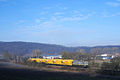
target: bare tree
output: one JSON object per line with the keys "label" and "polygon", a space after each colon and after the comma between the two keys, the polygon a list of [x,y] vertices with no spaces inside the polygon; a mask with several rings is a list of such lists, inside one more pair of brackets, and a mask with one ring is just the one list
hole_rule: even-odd
{"label": "bare tree", "polygon": [[115,53],[113,54],[118,53],[119,53],[119,48],[117,47],[113,47],[112,49],[112,53]]}
{"label": "bare tree", "polygon": [[3,58],[9,60],[11,58],[11,54],[7,51],[5,51],[3,56],[5,57]]}
{"label": "bare tree", "polygon": [[106,47],[103,49],[103,53],[107,53],[108,54],[112,52],[111,49],[111,48]]}
{"label": "bare tree", "polygon": [[39,49],[35,49],[34,51],[33,49],[33,57],[42,57],[42,53],[43,54]]}
{"label": "bare tree", "polygon": [[100,48],[94,48],[90,50],[90,53],[97,55],[97,54],[101,54],[102,53],[102,49]]}
{"label": "bare tree", "polygon": [[65,59],[69,59],[70,57],[70,53],[68,52],[64,52],[66,51],[62,52],[62,58]]}
{"label": "bare tree", "polygon": [[86,53],[85,49],[79,49],[77,52],[81,54],[85,54]]}

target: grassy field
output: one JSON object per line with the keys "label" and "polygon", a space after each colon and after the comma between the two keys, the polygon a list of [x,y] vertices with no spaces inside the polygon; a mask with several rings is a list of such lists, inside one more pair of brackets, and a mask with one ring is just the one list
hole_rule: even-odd
{"label": "grassy field", "polygon": [[119,78],[113,78],[98,76],[91,76],[87,74],[74,73],[66,72],[57,72],[45,71],[33,69],[30,69],[26,67],[19,65],[8,63],[0,63],[0,80],[120,80]]}

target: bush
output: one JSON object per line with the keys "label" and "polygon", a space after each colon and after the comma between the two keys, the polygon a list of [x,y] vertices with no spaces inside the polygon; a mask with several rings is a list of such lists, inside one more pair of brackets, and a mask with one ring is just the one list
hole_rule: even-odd
{"label": "bush", "polygon": [[22,60],[22,64],[35,67],[42,67],[47,65],[44,63],[39,63],[35,61],[31,62],[30,63],[29,58],[25,58]]}
{"label": "bush", "polygon": [[112,75],[120,75],[120,57],[116,57],[116,58],[111,59],[110,63],[103,63],[101,67],[101,70],[99,72],[103,74]]}
{"label": "bush", "polygon": [[91,68],[96,68],[94,67],[99,68],[100,66],[100,64],[95,62],[89,62],[88,67]]}
{"label": "bush", "polygon": [[38,63],[37,66],[40,67],[45,67],[46,65],[46,63]]}

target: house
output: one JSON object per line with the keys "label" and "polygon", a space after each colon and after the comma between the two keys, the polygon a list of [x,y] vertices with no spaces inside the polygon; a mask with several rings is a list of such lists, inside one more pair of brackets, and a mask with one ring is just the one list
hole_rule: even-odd
{"label": "house", "polygon": [[108,54],[101,54],[101,56],[102,56],[105,57],[103,56],[108,56]]}
{"label": "house", "polygon": [[112,56],[109,54],[101,54],[102,59],[104,60],[108,59],[112,59]]}
{"label": "house", "polygon": [[49,56],[43,56],[44,59],[61,59],[62,57],[62,55],[53,55]]}

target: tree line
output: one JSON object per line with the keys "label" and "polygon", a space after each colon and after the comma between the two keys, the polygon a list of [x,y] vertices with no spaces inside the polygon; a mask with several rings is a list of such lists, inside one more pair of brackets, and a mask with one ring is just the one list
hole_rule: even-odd
{"label": "tree line", "polygon": [[[61,54],[64,60],[65,59],[69,59],[84,60],[89,60],[91,58],[95,59],[97,54],[98,55],[105,53],[108,54],[112,54],[119,53],[119,51],[120,51],[118,47],[114,47],[110,48],[106,47],[104,48],[92,48],[88,51],[87,51],[84,49],[80,49],[75,52],[73,52],[63,51]],[[22,58],[20,57],[25,55],[21,53],[20,53],[16,55],[17,54],[11,54],[7,51],[5,51],[4,54],[4,58],[7,59],[11,59],[9,58],[14,59]],[[39,49],[35,49],[32,51],[32,55],[29,56],[36,57],[42,58],[42,55],[45,53],[42,53]]]}
{"label": "tree line", "polygon": [[119,55],[120,51],[119,53],[119,48],[118,47],[114,47],[110,48],[106,47],[104,48],[94,48],[90,49],[90,51],[88,52],[84,49],[79,49],[78,51],[74,52],[65,52],[67,51],[62,52],[62,55],[63,59],[71,59],[84,60],[88,60],[92,58],[95,59],[99,59],[101,58],[96,56],[102,54],[114,54],[118,53]]}
{"label": "tree line", "polygon": [[[3,58],[7,61],[19,62],[23,62],[25,58],[26,60],[30,57],[23,55],[25,54],[20,53],[18,54],[10,53],[7,51],[6,50],[3,54]],[[32,53],[31,57],[42,58],[42,54],[44,54],[38,49],[36,49],[32,51]]]}

